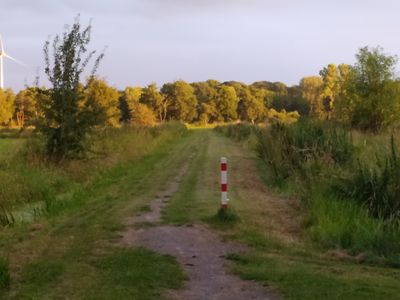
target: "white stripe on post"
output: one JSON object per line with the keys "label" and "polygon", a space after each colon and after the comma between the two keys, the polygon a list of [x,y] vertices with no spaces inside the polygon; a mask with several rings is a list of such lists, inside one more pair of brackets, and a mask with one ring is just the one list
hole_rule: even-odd
{"label": "white stripe on post", "polygon": [[226,208],[228,207],[228,203],[227,192],[228,188],[227,177],[227,160],[225,157],[221,157],[220,165],[221,173],[221,207],[225,209]]}

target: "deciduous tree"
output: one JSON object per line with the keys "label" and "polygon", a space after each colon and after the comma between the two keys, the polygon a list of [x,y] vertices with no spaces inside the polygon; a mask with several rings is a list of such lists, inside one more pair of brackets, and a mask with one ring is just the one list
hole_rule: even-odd
{"label": "deciduous tree", "polygon": [[[85,143],[88,131],[99,122],[97,116],[91,109],[92,106],[87,104],[80,82],[81,76],[94,55],[95,51],[88,52],[88,47],[90,40],[91,25],[81,30],[78,17],[72,26],[65,31],[61,36],[57,35],[54,39],[51,47],[49,39],[45,44],[44,49],[45,67],[45,71],[51,84],[51,89],[47,91],[39,98],[39,102],[42,114],[37,127],[47,138],[47,154],[57,160],[67,157],[74,157],[84,152],[86,148]],[[95,60],[94,66],[91,71],[92,76],[95,72],[103,55],[101,53]]]}

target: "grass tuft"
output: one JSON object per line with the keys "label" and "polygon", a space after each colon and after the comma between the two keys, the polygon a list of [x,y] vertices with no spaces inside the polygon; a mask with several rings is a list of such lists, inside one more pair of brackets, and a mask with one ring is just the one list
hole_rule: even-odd
{"label": "grass tuft", "polygon": [[240,218],[236,212],[232,207],[224,208],[221,207],[215,215],[205,220],[209,223],[217,227],[222,226],[222,227],[233,226],[238,223],[240,222]]}

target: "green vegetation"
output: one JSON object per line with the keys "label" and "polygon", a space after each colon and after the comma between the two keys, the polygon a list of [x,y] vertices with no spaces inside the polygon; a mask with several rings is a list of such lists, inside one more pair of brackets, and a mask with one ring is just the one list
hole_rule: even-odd
{"label": "green vegetation", "polygon": [[[378,256],[373,257],[366,255],[359,256],[336,249],[337,243],[325,244],[323,240],[311,243],[307,236],[318,235],[317,224],[305,231],[301,226],[304,222],[292,223],[301,215],[314,212],[337,227],[342,226],[349,232],[355,230],[354,238],[358,234],[370,235],[363,245],[358,244],[365,249],[373,230],[378,234],[377,226],[380,221],[370,217],[367,211],[361,210],[357,203],[340,201],[332,202],[323,197],[319,200],[330,203],[321,207],[330,210],[322,213],[308,206],[319,204],[313,200],[303,209],[295,206],[290,198],[279,197],[263,189],[264,183],[257,175],[266,175],[266,165],[246,147],[254,147],[254,143],[242,143],[256,137],[260,128],[255,128],[251,125],[239,124],[240,125],[218,127],[218,131],[231,133],[235,140],[224,138],[221,134],[197,129],[196,134],[201,135],[202,146],[193,158],[194,168],[189,170],[177,193],[172,197],[164,215],[164,220],[180,224],[190,224],[202,221],[207,223],[221,234],[225,239],[243,242],[251,247],[250,253],[228,256],[234,263],[234,271],[245,279],[258,281],[282,293],[284,299],[397,299],[399,291],[397,278],[400,274],[398,269],[390,268],[387,264],[395,263],[387,258],[385,262],[380,261]],[[228,156],[229,172],[229,209],[235,213],[235,222],[224,222],[216,217],[220,204],[218,185],[215,179],[218,174],[217,161],[221,155]],[[336,224],[348,217],[353,223]],[[334,210],[334,204],[342,206],[343,210]],[[341,219],[340,213],[348,213]],[[326,230],[330,229],[323,224],[319,223]],[[365,230],[361,233],[362,226],[366,226]],[[331,254],[330,247],[335,249]],[[330,234],[329,242],[333,241]],[[361,219],[362,212],[365,221]],[[301,241],[295,239],[296,235]]]}
{"label": "green vegetation", "polygon": [[244,125],[226,126],[218,130],[233,138],[248,139],[252,136],[243,132],[250,132],[258,139],[255,148],[259,157],[265,164],[265,177],[268,183],[302,199],[306,212],[305,224],[311,237],[323,247],[345,249],[355,255],[363,252],[366,260],[400,265],[400,243],[396,237],[400,233],[398,213],[398,202],[397,198],[399,185],[397,149],[392,138],[391,147],[381,147],[376,155],[378,163],[374,164],[363,152],[369,150],[359,146],[358,142],[353,140],[351,132],[347,129],[333,124],[307,121],[288,125],[277,124],[264,129],[258,128],[244,130]]}
{"label": "green vegetation", "polygon": [[[44,44],[45,70],[52,88],[28,87],[15,95],[12,90],[0,90],[0,125],[8,127],[0,131],[0,299],[53,299],[61,296],[70,299],[161,299],[165,289],[180,289],[185,276],[174,258],[139,248],[123,248],[119,242],[125,218],[150,209],[149,202],[177,170],[187,166],[188,172],[163,213],[163,221],[178,225],[205,222],[226,238],[246,243],[252,250],[244,255],[231,255],[235,271],[245,278],[263,282],[279,290],[289,299],[397,299],[400,291],[398,283],[400,260],[400,167],[395,129],[400,119],[400,82],[395,76],[396,57],[384,54],[381,48],[361,48],[353,66],[328,64],[318,75],[301,78],[299,85],[288,87],[282,83],[262,81],[248,85],[237,81],[221,82],[214,80],[190,83],[181,80],[166,83],[159,88],[154,83],[144,87],[127,87],[121,92],[94,74],[104,54],[98,55],[85,86],[81,81],[81,76],[95,52],[88,52],[91,26],[82,29],[77,18],[69,31]],[[228,156],[230,161],[230,201],[228,210],[220,209],[218,183],[215,179],[216,163],[221,156]],[[188,130],[181,122],[204,125],[236,122],[239,124],[216,126],[216,132],[207,129]],[[289,198],[281,198],[265,188],[265,182]],[[385,130],[392,130],[391,139]],[[137,226],[150,226],[145,222]]]}
{"label": "green vegetation", "polygon": [[9,271],[8,262],[2,258],[0,256],[0,296],[2,292],[2,291],[8,288],[9,288],[10,282],[10,275]]}
{"label": "green vegetation", "polygon": [[165,297],[159,292],[163,289],[177,289],[181,287],[185,278],[179,266],[173,257],[156,254],[148,250],[141,248],[131,250],[129,249],[119,250],[103,259],[95,266],[99,273],[99,279],[91,289],[91,294],[84,299],[162,299]]}
{"label": "green vegetation", "polygon": [[316,256],[288,255],[287,250],[282,253],[267,254],[260,252],[248,255],[237,255],[229,257],[236,263],[235,271],[240,274],[244,279],[262,282],[268,285],[279,286],[284,292],[285,299],[297,299],[302,300],[325,299],[329,300],[338,299],[358,300],[367,299],[397,299],[399,290],[397,280],[391,272],[382,268],[362,267],[355,264],[335,261],[336,260],[321,259]]}
{"label": "green vegetation", "polygon": [[[40,142],[40,138],[36,137],[26,140],[18,140],[4,139],[0,141],[2,151],[0,155],[3,159],[1,161],[3,167],[0,171],[0,219],[1,225],[9,225],[15,222],[30,222],[42,214],[51,213],[51,211],[63,206],[65,201],[69,201],[73,196],[72,191],[80,189],[96,178],[97,174],[123,161],[139,157],[171,139],[184,135],[186,130],[184,125],[169,123],[154,128],[142,127],[132,127],[120,129],[112,128],[97,132],[90,137],[92,148],[86,159],[77,161],[66,161],[57,166],[45,161],[34,145]],[[13,145],[15,147],[12,152],[7,149]],[[133,142],[137,143],[135,147],[131,147]]]}
{"label": "green vegetation", "polygon": [[[53,53],[50,53],[50,41],[46,42],[44,47],[45,65],[45,71],[52,86],[51,90],[41,91],[38,101],[41,113],[37,123],[37,128],[46,138],[46,150],[49,156],[59,161],[65,158],[74,157],[85,152],[85,141],[89,130],[94,126],[100,124],[102,120],[101,115],[105,114],[108,118],[113,117],[109,107],[104,107],[94,90],[104,86],[101,81],[93,81],[93,77],[103,54],[97,57],[89,79],[88,96],[84,97],[80,81],[80,77],[95,52],[91,52],[85,57],[90,39],[90,26],[82,30],[77,18],[71,29],[63,34],[61,39],[57,34],[52,45]],[[99,90],[100,96],[105,91]]]}
{"label": "green vegetation", "polygon": [[[121,249],[117,242],[120,232],[124,227],[124,219],[145,209],[148,202],[162,186],[168,178],[175,174],[177,166],[182,165],[198,140],[187,132],[183,125],[176,123],[169,123],[155,128],[139,127],[109,130],[92,136],[95,152],[83,160],[65,162],[55,166],[51,164],[35,165],[24,156],[16,155],[14,165],[20,161],[30,168],[35,167],[36,176],[29,176],[29,180],[36,180],[32,188],[52,188],[51,209],[37,212],[28,209],[24,203],[14,203],[12,212],[15,217],[15,222],[0,231],[0,257],[9,257],[9,264],[4,264],[4,268],[11,276],[11,290],[0,289],[0,298],[11,299],[53,299],[61,295],[73,299],[138,299],[140,295],[144,295],[145,299],[159,299],[163,289],[180,287],[184,278],[181,270],[173,258],[153,253],[143,249]],[[18,176],[21,169],[8,169],[8,173]],[[30,201],[45,202],[39,194]],[[30,212],[32,220],[20,219]],[[63,181],[57,185],[52,185],[56,179]],[[37,178],[54,178],[46,181]],[[153,270],[159,270],[155,276]]]}

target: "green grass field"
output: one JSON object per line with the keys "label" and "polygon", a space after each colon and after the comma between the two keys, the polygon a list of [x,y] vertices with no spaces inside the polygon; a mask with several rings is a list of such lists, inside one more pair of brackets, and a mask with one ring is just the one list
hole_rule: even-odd
{"label": "green grass field", "polygon": [[[49,189],[48,193],[36,194],[34,201],[45,201],[42,196],[51,195],[48,209],[35,215],[33,220],[19,222],[3,227],[0,232],[0,299],[168,299],[166,290],[182,288],[187,276],[173,257],[159,254],[143,248],[123,248],[119,242],[120,234],[125,228],[125,219],[148,209],[148,204],[176,173],[185,165],[189,166],[184,179],[163,213],[163,222],[179,225],[205,222],[224,239],[237,241],[250,246],[250,253],[228,257],[234,264],[233,272],[245,279],[255,280],[276,290],[286,299],[398,299],[400,270],[368,262],[362,263],[333,256],[327,249],[313,242],[304,225],[305,212],[298,200],[293,197],[284,197],[269,189],[262,178],[263,172],[261,162],[249,148],[210,129],[199,129],[186,131],[179,127],[173,127],[150,131],[140,129],[121,133],[107,140],[103,137],[97,141],[97,149],[90,159],[56,167],[31,161],[29,177],[32,189]],[[219,208],[219,159],[227,155],[229,164],[229,188],[230,208],[236,217],[234,222],[221,221],[216,215]],[[15,174],[20,181],[22,169],[17,160],[6,172]],[[12,205],[16,209],[27,204],[23,197]],[[2,149],[13,149],[13,141],[4,142]],[[17,196],[16,189],[8,194]]]}

